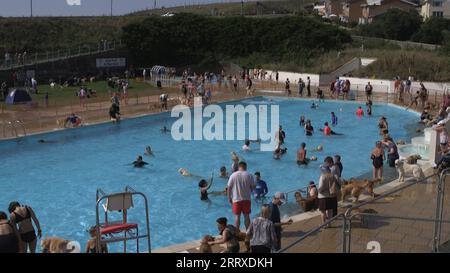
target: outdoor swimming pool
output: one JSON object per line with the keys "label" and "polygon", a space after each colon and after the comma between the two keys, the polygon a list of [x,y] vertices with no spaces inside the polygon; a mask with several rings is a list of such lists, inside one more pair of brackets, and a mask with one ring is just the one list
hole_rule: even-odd
{"label": "outdoor swimming pool", "polygon": [[[374,117],[357,118],[354,114],[359,103],[328,101],[321,103],[319,109],[311,110],[309,100],[258,97],[231,103],[253,104],[271,103],[280,105],[280,123],[286,133],[287,154],[280,160],[273,160],[271,152],[260,152],[257,144],[250,144],[256,151],[241,153],[242,141],[173,141],[171,135],[159,132],[162,126],[170,127],[175,119],[170,117],[170,112],[126,120],[117,125],[110,123],[26,137],[20,140],[0,141],[0,210],[6,211],[9,202],[15,200],[33,207],[41,223],[44,236],[56,236],[79,241],[83,250],[88,237],[86,229],[95,223],[95,192],[98,187],[107,192],[122,191],[127,184],[146,194],[150,201],[150,217],[152,237],[152,249],[201,238],[204,234],[217,234],[215,219],[224,215],[232,220],[231,208],[224,196],[210,197],[211,203],[199,201],[198,179],[182,177],[177,172],[178,168],[183,167],[196,174],[208,177],[213,170],[217,174],[221,165],[229,169],[231,164],[230,151],[236,151],[246,159],[250,172],[260,171],[264,180],[268,183],[269,196],[278,191],[287,191],[304,186],[311,180],[317,181],[319,174],[318,168],[326,155],[341,154],[344,166],[343,177],[358,176],[371,170],[370,152],[379,138],[377,125],[380,115],[387,115],[391,135],[395,140],[402,139],[408,142],[415,135],[416,114],[391,106],[375,104],[373,108]],[[301,168],[295,162],[296,151],[301,142],[305,142],[310,150],[319,145],[324,145],[324,152],[307,154],[318,156],[319,160]],[[339,119],[338,126],[332,129],[345,135],[341,136],[324,137],[318,130],[325,121],[330,121],[330,111],[335,112]],[[144,157],[151,165],[141,169],[134,168],[129,165],[148,145],[152,145],[156,157]],[[316,132],[313,137],[306,137],[298,122],[300,114],[311,120]],[[135,202],[135,208],[130,210],[129,219],[138,221],[143,227],[145,220],[141,203]],[[211,192],[223,190],[227,181],[216,176]],[[55,143],[38,143],[39,138]],[[252,214],[257,214],[259,209],[254,204]]]}

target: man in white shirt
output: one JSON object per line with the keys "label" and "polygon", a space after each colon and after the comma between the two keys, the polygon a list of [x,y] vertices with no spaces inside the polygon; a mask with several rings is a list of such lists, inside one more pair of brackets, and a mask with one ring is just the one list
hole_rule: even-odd
{"label": "man in white shirt", "polygon": [[253,177],[247,170],[247,164],[244,162],[239,162],[239,170],[231,175],[228,182],[228,197],[229,201],[232,205],[232,211],[235,216],[235,225],[239,230],[240,226],[240,220],[241,212],[244,216],[245,226],[247,230],[250,224],[251,202],[251,197],[252,191],[256,188],[256,184]]}

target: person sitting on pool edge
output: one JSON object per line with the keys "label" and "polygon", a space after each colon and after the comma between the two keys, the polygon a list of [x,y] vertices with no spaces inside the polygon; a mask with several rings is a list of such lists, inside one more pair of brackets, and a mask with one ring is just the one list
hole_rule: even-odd
{"label": "person sitting on pool edge", "polygon": [[67,117],[65,121],[64,125],[65,129],[69,123],[72,127],[79,127],[77,126],[81,125],[81,118],[80,118],[73,113],[68,117]]}
{"label": "person sitting on pool edge", "polygon": [[219,233],[222,237],[220,239],[216,238],[215,239],[214,241],[208,242],[210,245],[221,244],[225,244],[226,246],[224,253],[239,253],[240,249],[240,247],[237,236],[240,231],[234,226],[230,224],[227,224],[227,218],[223,217],[221,217],[216,220]]}
{"label": "person sitting on pool edge", "polygon": [[301,146],[297,153],[297,164],[300,165],[307,165],[309,163],[309,159],[307,158],[306,157],[306,153],[307,153],[305,148],[306,146],[305,142],[301,143]]}
{"label": "person sitting on pool edge", "polygon": [[133,167],[140,168],[144,167],[144,165],[148,165],[148,163],[144,161],[143,160],[142,156],[139,155],[136,160],[136,162],[135,160],[132,164],[135,166]]}
{"label": "person sitting on pool edge", "polygon": [[326,126],[322,129],[321,127],[319,130],[324,132],[324,135],[328,136],[333,135],[342,135],[344,134],[334,132],[329,126],[327,121],[326,123],[325,121],[324,126]]}
{"label": "person sitting on pool edge", "polygon": [[150,156],[154,156],[153,152],[150,146],[147,146],[145,149],[145,155]]}

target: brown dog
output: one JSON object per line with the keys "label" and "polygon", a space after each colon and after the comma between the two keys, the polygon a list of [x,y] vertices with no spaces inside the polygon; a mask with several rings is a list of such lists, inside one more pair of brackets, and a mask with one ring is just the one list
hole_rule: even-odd
{"label": "brown dog", "polygon": [[317,202],[316,198],[312,198],[308,197],[309,198],[303,198],[302,193],[298,191],[294,194],[296,201],[302,209],[305,212],[317,209]]}
{"label": "brown dog", "polygon": [[70,253],[74,249],[70,249],[67,245],[71,242],[69,240],[61,239],[63,238],[53,237],[49,237],[42,240],[41,239],[41,243],[42,253]]}
{"label": "brown dog", "polygon": [[368,179],[360,180],[353,178],[351,178],[347,184],[342,186],[341,191],[341,195],[342,201],[345,201],[347,196],[350,194],[354,199],[354,203],[358,202],[359,200],[359,196],[366,190],[373,197],[374,197],[374,193],[373,189],[375,184],[381,182],[381,179],[369,180]]}
{"label": "brown dog", "polygon": [[214,241],[214,237],[213,237],[210,235],[205,235],[201,241],[200,243],[200,247],[199,249],[200,253],[213,253],[211,245],[210,246],[208,242]]}

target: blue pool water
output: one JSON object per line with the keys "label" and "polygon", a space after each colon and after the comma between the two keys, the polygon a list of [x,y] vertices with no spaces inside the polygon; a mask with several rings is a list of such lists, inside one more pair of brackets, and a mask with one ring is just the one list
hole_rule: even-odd
{"label": "blue pool water", "polygon": [[[198,179],[181,177],[177,172],[178,168],[183,167],[198,175],[207,176],[214,170],[216,175],[223,164],[228,170],[231,164],[230,151],[237,151],[245,158],[251,172],[260,171],[269,188],[269,195],[279,191],[287,191],[304,186],[310,180],[318,181],[318,166],[326,155],[341,154],[344,167],[343,177],[357,176],[371,170],[370,154],[375,142],[379,138],[377,124],[380,115],[387,115],[392,137],[408,141],[413,136],[417,115],[394,107],[376,104],[373,108],[374,116],[358,119],[354,113],[359,103],[327,101],[315,110],[310,109],[310,100],[273,98],[260,97],[233,103],[253,104],[278,104],[280,108],[280,121],[287,135],[286,142],[288,152],[280,161],[273,160],[271,152],[252,151],[244,154],[239,151],[243,145],[242,141],[173,141],[170,134],[161,134],[160,129],[163,125],[170,126],[176,118],[170,118],[170,112],[127,120],[117,124],[105,124],[27,137],[22,140],[0,141],[0,210],[6,210],[9,202],[15,200],[33,207],[41,223],[44,236],[56,236],[79,241],[83,249],[88,236],[85,229],[95,223],[95,192],[98,187],[107,192],[121,191],[127,184],[149,196],[152,239],[152,249],[197,239],[206,234],[217,234],[215,219],[222,216],[232,219],[231,209],[225,197],[211,197],[210,204],[199,201]],[[323,144],[324,152],[314,153],[320,160],[299,168],[295,162],[295,154],[301,142],[306,142],[309,149]],[[325,121],[330,121],[330,111],[336,112],[340,124],[333,130],[346,134],[342,136],[325,137],[318,131]],[[144,159],[152,164],[144,169],[135,169],[128,165],[138,154],[142,154],[146,145],[152,145],[156,156]],[[306,137],[298,121],[301,114],[311,120],[317,132],[313,137]],[[136,202],[134,209],[130,210],[130,220],[144,224],[145,219],[140,201]],[[223,190],[227,181],[217,177],[210,191]],[[45,139],[56,143],[38,144],[38,139]],[[252,144],[250,148],[258,148],[258,144]],[[253,216],[258,212],[254,205]]]}

